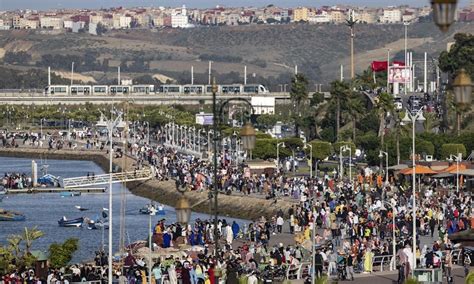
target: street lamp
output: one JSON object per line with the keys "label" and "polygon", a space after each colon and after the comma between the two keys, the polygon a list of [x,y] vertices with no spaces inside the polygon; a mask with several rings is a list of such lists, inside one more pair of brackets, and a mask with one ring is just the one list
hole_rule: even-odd
{"label": "street lamp", "polygon": [[310,149],[310,177],[312,180],[313,174],[313,147],[312,145],[308,143],[304,143],[304,148],[305,150],[308,146]]}
{"label": "street lamp", "polygon": [[459,193],[459,162],[462,161],[462,153],[458,153],[457,156],[451,154],[449,158],[448,157],[448,161],[453,162],[451,161],[456,161],[456,193]]}
{"label": "street lamp", "polygon": [[402,122],[407,123],[412,123],[412,193],[413,197],[412,202],[412,219],[413,233],[413,260],[414,266],[412,272],[412,274],[416,267],[416,190],[415,192],[416,184],[416,171],[415,152],[416,154],[415,147],[415,126],[417,121],[421,122],[425,121],[423,114],[423,109],[420,109],[417,113],[411,114],[407,109],[405,116],[402,120]]}
{"label": "street lamp", "polygon": [[119,129],[119,127],[122,123],[122,113],[118,112],[115,119],[111,118],[109,121],[104,121],[104,117],[101,113],[101,118],[97,125],[99,127],[104,127],[108,130],[109,148],[109,206],[108,210],[109,214],[109,219],[108,250],[108,283],[112,284],[113,270],[113,249],[112,251],[113,243],[112,239],[113,235],[113,214],[112,210],[113,198],[112,190],[113,160],[113,134],[114,129]]}
{"label": "street lamp", "polygon": [[388,183],[389,182],[388,177],[389,179],[388,174],[388,152],[387,152],[380,150],[379,152],[379,156],[377,157],[382,158],[383,158],[384,154],[386,159],[385,163],[386,161],[385,178],[385,183]]}
{"label": "street lamp", "polygon": [[242,128],[241,127],[240,134],[243,149],[250,152],[250,161],[252,158],[252,150],[254,149],[256,140],[256,131],[248,121]]}
{"label": "street lamp", "polygon": [[177,216],[177,222],[183,225],[184,225],[188,224],[190,219],[191,213],[191,207],[189,203],[189,201],[186,197],[184,193],[186,192],[187,188],[177,179],[175,185],[176,183],[176,188],[182,195],[178,201],[175,207],[175,209]]}
{"label": "street lamp", "polygon": [[[460,69],[458,73],[453,82],[453,89],[455,96],[455,101],[458,106],[460,110],[464,110],[468,108],[471,104],[472,84],[471,78],[465,69]],[[457,116],[457,131],[458,137],[460,134],[460,124],[461,120],[460,118],[460,114],[458,111]]]}
{"label": "street lamp", "polygon": [[281,143],[277,143],[277,171],[279,174],[280,170],[280,166],[279,151],[280,146],[284,148],[286,147],[284,142],[279,142]]}
{"label": "street lamp", "polygon": [[433,12],[433,19],[435,23],[439,28],[442,32],[446,32],[455,20],[455,16],[457,3],[457,0],[431,0],[431,4]]}
{"label": "street lamp", "polygon": [[344,145],[340,147],[340,157],[341,175],[341,179],[342,177],[343,166],[342,157],[342,153],[346,151],[349,151],[349,179],[352,184],[352,171],[351,169],[352,165],[351,161],[352,159],[352,155],[351,151],[352,151],[351,147],[347,145]]}
{"label": "street lamp", "polygon": [[395,270],[396,266],[396,232],[395,234],[396,228],[396,218],[397,211],[395,206],[396,205],[383,200],[383,204],[385,204],[389,205],[392,209],[392,254],[393,254],[391,262],[390,267],[391,270]]}
{"label": "street lamp", "polygon": [[[218,162],[217,158],[218,154],[218,143],[220,135],[219,130],[221,122],[222,124],[223,111],[228,104],[232,101],[239,101],[248,104],[253,109],[252,104],[246,99],[237,97],[224,100],[222,100],[218,107],[217,97],[218,87],[215,78],[213,78],[212,87],[212,94],[213,102],[212,106],[213,112],[213,183],[214,213],[214,254],[214,264],[216,265],[215,274],[215,283],[219,283],[220,272],[217,266],[218,262],[219,244],[218,219],[218,195],[219,193],[217,183],[218,185]],[[255,130],[249,122],[241,128],[240,135],[244,150],[249,151],[253,150],[255,146],[256,134]]]}

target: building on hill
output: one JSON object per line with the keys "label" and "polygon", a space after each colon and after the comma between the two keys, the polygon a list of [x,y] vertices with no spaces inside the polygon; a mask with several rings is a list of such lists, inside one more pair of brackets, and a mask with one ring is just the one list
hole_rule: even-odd
{"label": "building on hill", "polygon": [[40,27],[44,29],[49,29],[58,30],[63,28],[63,21],[61,18],[57,17],[44,16],[46,17],[40,17]]}
{"label": "building on hill", "polygon": [[400,9],[392,7],[389,7],[383,10],[383,14],[380,19],[380,22],[385,23],[400,23],[402,19],[402,13]]}
{"label": "building on hill", "polygon": [[304,21],[307,22],[308,20],[309,15],[308,14],[309,11],[308,8],[304,7],[300,7],[293,10],[293,21],[296,22]]}

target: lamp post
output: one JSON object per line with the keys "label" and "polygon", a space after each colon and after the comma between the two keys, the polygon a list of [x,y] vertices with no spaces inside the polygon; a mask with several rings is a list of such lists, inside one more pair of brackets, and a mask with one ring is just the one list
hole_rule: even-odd
{"label": "lamp post", "polygon": [[198,138],[197,147],[198,151],[197,149],[198,153],[202,154],[201,153],[201,135],[202,129],[198,129]]}
{"label": "lamp post", "polygon": [[113,134],[114,129],[118,128],[119,124],[121,124],[122,120],[122,113],[118,112],[115,119],[111,118],[112,119],[105,123],[108,132],[109,146],[109,206],[108,210],[109,214],[109,222],[108,245],[108,283],[112,284],[113,272],[113,239],[112,241],[113,233],[113,210],[112,212],[113,206],[112,182],[113,168]]}
{"label": "lamp post", "polygon": [[459,162],[462,161],[462,153],[458,153],[457,156],[451,154],[448,160],[449,161],[455,161],[456,163],[456,193],[459,193]]}
{"label": "lamp post", "polygon": [[[405,67],[405,71],[408,65],[407,63],[408,59],[408,51],[407,44],[408,30],[408,26],[411,24],[408,22],[403,22],[405,32],[404,41],[404,53]],[[404,93],[406,96],[407,92],[407,85],[406,78],[405,76],[404,87]]]}
{"label": "lamp post", "polygon": [[396,217],[395,219],[397,212],[395,206],[395,204],[392,204],[386,201],[383,201],[383,204],[385,204],[389,205],[392,209],[392,252],[393,254],[390,267],[392,269],[390,270],[395,270],[396,266],[396,232],[395,234],[396,228]]}
{"label": "lamp post", "polygon": [[[219,193],[217,183],[218,185],[218,179],[217,175],[218,171],[218,159],[217,161],[218,152],[219,130],[220,125],[222,122],[222,116],[224,108],[232,101],[237,101],[244,102],[250,106],[253,110],[251,103],[247,100],[243,98],[232,98],[221,101],[221,102],[218,108],[217,96],[218,88],[215,78],[213,78],[212,87],[212,94],[213,102],[212,106],[213,112],[213,177],[214,219],[214,240],[215,244],[214,249],[214,264],[216,265],[215,272],[215,283],[219,283],[220,271],[217,266],[218,262],[219,246],[218,217],[218,195]],[[240,135],[244,150],[250,151],[250,159],[251,157],[251,152],[255,146],[256,134],[255,130],[249,122],[241,128]]]}
{"label": "lamp post", "polygon": [[[468,108],[471,104],[472,84],[471,78],[465,69],[460,69],[458,73],[453,82],[453,89],[455,96],[455,100],[457,105],[460,110],[464,110]],[[461,116],[459,111],[457,114],[457,135],[460,135]]]}
{"label": "lamp post", "polygon": [[279,151],[280,146],[284,148],[286,147],[284,142],[279,142],[281,143],[277,143],[277,170],[279,174],[280,170],[280,166]]}
{"label": "lamp post", "polygon": [[433,19],[435,23],[439,28],[442,32],[446,32],[454,21],[455,19],[456,8],[457,4],[457,0],[431,0],[431,4],[433,12]]}
{"label": "lamp post", "polygon": [[310,177],[312,180],[313,174],[313,162],[312,164],[313,158],[313,146],[311,144],[307,143],[304,144],[304,148],[305,148],[309,147],[310,149]]}
{"label": "lamp post", "polygon": [[152,259],[153,246],[152,241],[153,232],[152,227],[152,216],[155,216],[157,211],[155,207],[153,205],[150,207],[149,214],[149,237],[148,241],[149,243],[149,259],[148,272],[149,282],[147,283],[152,283]]}
{"label": "lamp post", "polygon": [[385,174],[385,182],[387,183],[389,182],[388,177],[389,179],[388,174],[388,152],[387,152],[380,150],[379,153],[379,158],[383,158],[384,154],[386,159],[385,163],[386,165]]}
{"label": "lamp post", "polygon": [[402,120],[405,124],[406,123],[412,122],[412,193],[413,197],[412,202],[412,216],[413,236],[412,234],[413,242],[413,260],[414,266],[412,271],[412,275],[416,267],[416,189],[416,169],[415,152],[416,154],[415,147],[415,127],[417,121],[421,122],[425,120],[423,113],[423,109],[420,109],[417,113],[411,114],[407,109],[405,116]]}
{"label": "lamp post", "polygon": [[352,157],[352,153],[351,147],[347,145],[344,145],[340,147],[340,159],[341,173],[341,177],[342,179],[343,164],[342,157],[342,153],[345,151],[349,151],[349,179],[351,183],[352,181],[352,169],[351,171],[352,163],[351,164]]}

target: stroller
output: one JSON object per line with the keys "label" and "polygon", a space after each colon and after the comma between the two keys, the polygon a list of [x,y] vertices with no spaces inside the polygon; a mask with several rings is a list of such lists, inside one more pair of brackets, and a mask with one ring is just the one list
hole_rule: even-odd
{"label": "stroller", "polygon": [[337,260],[337,279],[340,280],[345,280],[347,279],[346,266],[346,260],[344,256],[342,255],[338,255]]}

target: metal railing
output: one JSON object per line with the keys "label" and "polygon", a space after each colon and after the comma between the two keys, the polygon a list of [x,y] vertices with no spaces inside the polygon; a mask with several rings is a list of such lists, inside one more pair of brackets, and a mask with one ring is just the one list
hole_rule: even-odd
{"label": "metal railing", "polygon": [[393,270],[394,265],[390,267],[390,266],[394,260],[393,259],[393,255],[383,255],[379,256],[374,256],[372,260],[372,268],[374,268],[376,266],[380,266],[380,272],[383,272],[384,270],[384,266],[386,266],[386,268]]}
{"label": "metal railing", "polygon": [[[109,183],[110,174],[102,174],[104,175],[88,176],[71,178],[67,178],[63,179],[63,188],[74,188],[88,186],[107,184]],[[141,170],[122,172],[112,174],[112,183],[119,183],[126,182],[143,180],[147,180],[153,177],[153,173],[151,169],[144,169]]]}
{"label": "metal railing", "polygon": [[310,274],[311,268],[311,263],[307,262],[303,262],[297,265],[289,265],[286,272],[286,279],[289,280],[298,280],[306,278]]}

